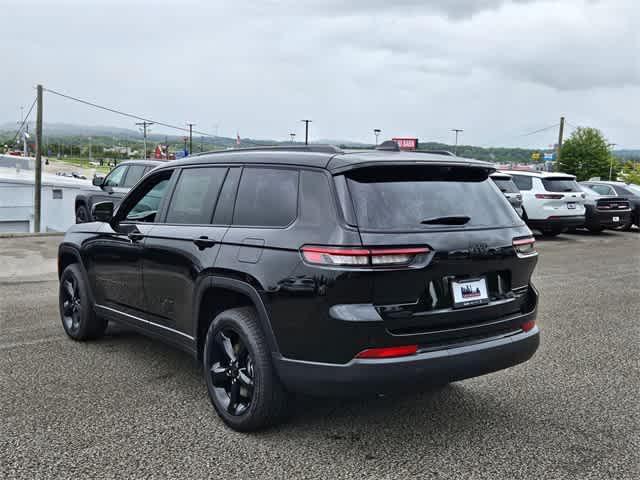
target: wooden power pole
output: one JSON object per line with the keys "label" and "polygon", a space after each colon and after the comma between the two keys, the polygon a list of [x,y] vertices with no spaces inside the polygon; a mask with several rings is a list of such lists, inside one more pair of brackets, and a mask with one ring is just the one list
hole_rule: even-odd
{"label": "wooden power pole", "polygon": [[563,142],[563,135],[565,119],[563,115],[560,119],[559,132],[557,147],[556,158],[556,165],[558,165],[560,161],[562,144]]}
{"label": "wooden power pole", "polygon": [[42,153],[43,107],[43,87],[39,83],[37,86],[37,105],[36,128],[36,142],[35,165],[34,205],[34,232],[38,233],[41,229],[41,200],[42,178]]}

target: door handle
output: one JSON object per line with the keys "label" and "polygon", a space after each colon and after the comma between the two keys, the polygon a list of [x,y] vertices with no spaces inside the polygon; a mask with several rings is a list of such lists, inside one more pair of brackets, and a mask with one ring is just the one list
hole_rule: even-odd
{"label": "door handle", "polygon": [[138,232],[130,232],[127,236],[132,242],[136,242],[141,240],[145,237],[144,236],[142,233]]}
{"label": "door handle", "polygon": [[195,245],[201,250],[215,246],[217,242],[214,240],[206,236],[201,236],[192,240]]}

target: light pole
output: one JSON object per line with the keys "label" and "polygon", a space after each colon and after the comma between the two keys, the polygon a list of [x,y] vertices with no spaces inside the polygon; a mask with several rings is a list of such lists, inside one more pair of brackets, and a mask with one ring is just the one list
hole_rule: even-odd
{"label": "light pole", "polygon": [[290,135],[290,142],[293,143],[294,143],[295,139],[296,133],[291,132],[289,135]]}
{"label": "light pole", "polygon": [[92,162],[92,137],[88,137],[89,143],[89,162]]}
{"label": "light pole", "polygon": [[378,142],[378,138],[381,132],[381,129],[377,129],[377,128],[373,130],[375,137],[375,144],[377,148]]}
{"label": "light pole", "polygon": [[193,154],[192,135],[192,130],[195,123],[189,122],[186,123],[189,128],[189,155],[191,155]]}
{"label": "light pole", "polygon": [[146,161],[147,157],[147,143],[146,145],[148,127],[154,123],[152,122],[142,121],[144,122],[139,122],[135,124],[141,126],[142,126],[143,139],[144,153],[144,157],[143,157]]}
{"label": "light pole", "polygon": [[455,140],[454,155],[458,156],[457,155],[458,137],[459,133],[461,133],[465,130],[461,129],[451,129],[451,131],[455,132]]}
{"label": "light pole", "polygon": [[304,119],[300,121],[305,123],[305,145],[308,145],[308,139],[309,123],[313,121],[312,120]]}
{"label": "light pole", "polygon": [[[609,181],[613,180],[612,179],[612,172],[614,156],[612,150],[610,153],[610,162]],[[614,143],[609,143],[607,146],[613,150],[613,146],[614,147],[618,144]]]}

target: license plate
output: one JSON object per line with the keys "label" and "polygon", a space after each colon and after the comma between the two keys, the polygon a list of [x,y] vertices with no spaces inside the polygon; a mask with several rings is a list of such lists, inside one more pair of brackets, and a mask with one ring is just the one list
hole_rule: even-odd
{"label": "license plate", "polygon": [[567,208],[570,209],[576,209],[576,203],[567,203]]}
{"label": "license plate", "polygon": [[613,218],[612,216],[612,221],[614,222],[618,222],[620,221],[620,217],[616,216],[614,216]]}
{"label": "license plate", "polygon": [[476,279],[453,280],[451,281],[451,285],[453,300],[453,307],[457,308],[488,303],[489,300],[485,278],[474,278]]}

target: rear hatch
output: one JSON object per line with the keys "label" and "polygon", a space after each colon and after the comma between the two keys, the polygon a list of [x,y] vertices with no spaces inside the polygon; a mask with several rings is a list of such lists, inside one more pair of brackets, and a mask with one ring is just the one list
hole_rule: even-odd
{"label": "rear hatch", "polygon": [[585,196],[582,192],[573,176],[548,176],[540,179],[545,192],[536,193],[535,198],[542,203],[542,207],[550,217],[559,216],[571,216],[584,215],[585,211],[584,204],[584,200]]}
{"label": "rear hatch", "polygon": [[[536,255],[517,256],[513,244],[514,240],[530,237],[531,233],[505,198],[488,177],[489,169],[476,167],[417,165],[398,165],[361,168],[336,177],[336,185],[344,190],[340,195],[346,214],[359,229],[363,246],[372,248],[405,247],[428,247],[430,253],[420,256],[405,267],[372,269],[372,299],[389,332],[396,335],[417,334],[431,334],[436,341],[495,332],[505,327],[503,321],[514,315],[530,310],[529,281],[536,262]],[[473,300],[462,306],[460,294],[466,289]]]}

